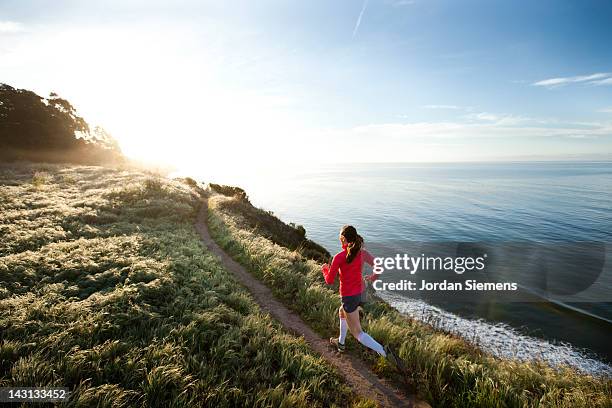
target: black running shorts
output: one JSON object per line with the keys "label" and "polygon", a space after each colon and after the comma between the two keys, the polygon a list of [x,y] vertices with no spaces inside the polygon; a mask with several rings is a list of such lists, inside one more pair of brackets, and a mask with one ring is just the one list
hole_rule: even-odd
{"label": "black running shorts", "polygon": [[343,308],[346,313],[351,313],[357,309],[357,307],[363,304],[363,293],[362,293],[350,296],[343,296],[341,299]]}

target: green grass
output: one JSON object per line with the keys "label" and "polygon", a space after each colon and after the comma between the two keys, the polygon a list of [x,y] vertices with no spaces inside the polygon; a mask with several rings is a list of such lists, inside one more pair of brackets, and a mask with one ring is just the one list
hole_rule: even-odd
{"label": "green grass", "polygon": [[25,164],[0,167],[0,386],[68,386],[74,393],[67,406],[82,407],[189,407],[284,406],[288,407],[373,406],[370,402],[355,397],[328,363],[312,352],[303,340],[287,333],[266,314],[262,313],[242,286],[202,246],[193,224],[200,203],[199,188],[192,180],[169,181],[151,174],[97,167]]}
{"label": "green grass", "polygon": [[[366,316],[362,321],[363,328],[381,342],[393,344],[411,372],[410,382],[420,396],[437,407],[612,407],[612,381],[582,374],[570,368],[554,369],[541,362],[528,363],[494,358],[455,336],[440,332],[425,324],[406,318],[383,302],[375,301],[366,306]],[[235,203],[241,198],[216,195],[209,200],[209,225],[212,235],[223,248],[271,288],[277,296],[297,312],[316,330],[323,336],[335,336],[338,330],[337,311],[339,300],[336,287],[325,286],[320,270],[320,264],[303,256],[299,252],[274,243],[255,228],[251,219],[243,215],[246,203]],[[394,372],[380,359],[369,354],[349,335],[348,346],[351,352],[360,354],[380,374],[396,379]]]}
{"label": "green grass", "polygon": [[253,229],[259,235],[265,237],[274,243],[296,251],[305,257],[322,262],[329,262],[331,257],[328,251],[320,245],[306,238],[306,232],[304,226],[292,224],[285,224],[270,211],[265,211],[251,205],[245,192],[241,188],[211,184],[210,185],[211,190],[225,196],[236,198],[233,200],[225,200],[217,203],[222,207],[227,207],[227,212],[240,214],[245,228]]}

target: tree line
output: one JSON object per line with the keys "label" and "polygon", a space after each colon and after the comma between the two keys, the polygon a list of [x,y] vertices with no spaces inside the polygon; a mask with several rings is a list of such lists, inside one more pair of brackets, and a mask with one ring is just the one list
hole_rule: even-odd
{"label": "tree line", "polygon": [[98,164],[123,162],[124,158],[117,142],[108,132],[98,126],[92,128],[77,112],[70,102],[53,93],[46,99],[29,90],[14,88],[6,84],[0,84],[0,160],[7,161],[24,160],[54,162],[68,162],[86,164]]}

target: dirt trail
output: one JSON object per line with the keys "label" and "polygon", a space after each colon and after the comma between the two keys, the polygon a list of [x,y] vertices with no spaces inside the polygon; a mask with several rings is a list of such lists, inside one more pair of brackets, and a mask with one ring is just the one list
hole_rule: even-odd
{"label": "dirt trail", "polygon": [[430,407],[427,403],[418,400],[413,396],[407,396],[397,389],[387,381],[379,378],[359,359],[348,354],[340,355],[330,347],[328,339],[323,339],[316,333],[295,313],[275,299],[270,289],[250,274],[246,269],[236,262],[217,245],[210,235],[207,225],[208,202],[204,200],[196,221],[196,228],[200,235],[203,242],[209,250],[221,259],[222,263],[251,293],[255,300],[263,310],[271,315],[291,332],[304,338],[311,348],[336,368],[356,393],[376,401],[383,407]]}

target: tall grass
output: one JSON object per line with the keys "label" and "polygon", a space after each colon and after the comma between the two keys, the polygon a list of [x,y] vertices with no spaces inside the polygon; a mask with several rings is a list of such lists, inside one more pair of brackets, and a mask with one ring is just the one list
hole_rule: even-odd
{"label": "tall grass", "polygon": [[14,167],[0,166],[0,386],[67,386],[75,393],[65,406],[84,407],[191,407],[284,406],[289,407],[372,406],[371,402],[355,397],[329,364],[313,353],[303,340],[287,333],[266,314],[262,313],[242,286],[202,246],[193,224],[201,200],[197,183],[168,181],[146,173],[89,167],[22,165]]}
{"label": "tall grass", "polygon": [[285,224],[270,211],[265,211],[252,206],[244,190],[235,187],[221,186],[214,184],[209,184],[212,190],[228,197],[233,197],[233,200],[225,200],[218,203],[221,206],[228,207],[227,212],[240,214],[243,223],[243,227],[254,230],[258,235],[266,238],[274,243],[296,251],[305,257],[323,262],[330,261],[330,255],[328,251],[320,245],[306,238],[306,232],[304,226],[292,224]]}
{"label": "tall grass", "polygon": [[[541,362],[523,362],[494,358],[455,336],[437,331],[430,326],[403,316],[383,302],[376,301],[367,305],[362,325],[375,339],[394,345],[410,370],[410,381],[420,396],[435,406],[452,407],[612,407],[612,381],[582,374],[570,368],[553,369]],[[336,288],[325,287],[318,263],[303,256],[298,252],[276,244],[252,227],[252,222],[244,217],[240,209],[247,205],[232,203],[240,198],[216,195],[209,200],[209,225],[213,236],[222,247],[270,287],[278,297],[295,310],[316,330],[323,336],[337,335],[337,309],[340,304]],[[398,379],[386,364],[365,351],[349,335],[348,348],[362,355],[379,374]]]}

